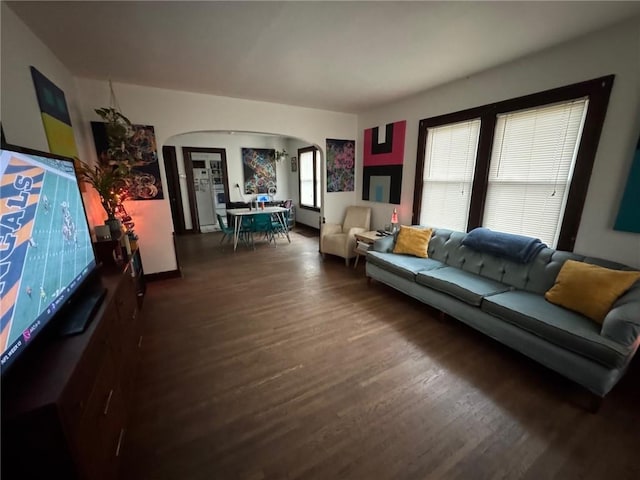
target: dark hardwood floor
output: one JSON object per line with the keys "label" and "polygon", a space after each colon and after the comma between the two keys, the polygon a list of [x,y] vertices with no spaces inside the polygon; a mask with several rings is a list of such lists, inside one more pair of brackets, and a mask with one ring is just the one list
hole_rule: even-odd
{"label": "dark hardwood floor", "polygon": [[579,387],[455,320],[439,320],[437,312],[381,284],[366,285],[363,261],[356,270],[345,267],[341,258],[320,258],[317,238],[305,231],[292,234],[292,244],[280,239],[277,248],[261,243],[255,251],[219,246],[220,233],[180,237],[179,250],[185,278],[149,283],[143,311],[145,332],[137,375],[137,388],[121,466],[121,479],[452,479],[640,479],[640,375],[637,363],[607,398],[596,416],[584,409],[586,395]]}

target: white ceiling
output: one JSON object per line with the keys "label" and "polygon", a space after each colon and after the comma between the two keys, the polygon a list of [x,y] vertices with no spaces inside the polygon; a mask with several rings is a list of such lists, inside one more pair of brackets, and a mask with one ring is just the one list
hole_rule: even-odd
{"label": "white ceiling", "polygon": [[75,75],[150,86],[267,101],[347,112],[358,112],[500,64],[627,19],[640,14],[640,2],[369,2],[190,2],[54,2],[8,2],[10,6]]}

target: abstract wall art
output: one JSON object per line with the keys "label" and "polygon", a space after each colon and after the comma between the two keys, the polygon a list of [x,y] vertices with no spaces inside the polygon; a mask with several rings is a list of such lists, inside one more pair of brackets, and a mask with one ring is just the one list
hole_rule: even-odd
{"label": "abstract wall art", "polygon": [[637,233],[640,233],[640,136],[635,150],[630,171],[614,227],[615,230]]}
{"label": "abstract wall art", "polygon": [[347,192],[354,191],[355,150],[355,140],[348,140],[326,139],[326,145],[327,159],[326,163],[327,173],[327,192]]}
{"label": "abstract wall art", "polygon": [[74,158],[78,155],[70,117],[65,98],[64,92],[34,67],[32,65],[30,68],[33,81],[45,131],[50,151],[52,153]]}
{"label": "abstract wall art", "polygon": [[[163,189],[161,181],[154,127],[146,125],[132,125],[133,131],[132,143],[137,147],[142,156],[140,164],[132,169],[132,177],[128,186],[129,197],[128,200],[158,200],[163,199]],[[101,122],[91,122],[92,131],[97,154],[99,156],[105,155],[108,148],[108,142],[105,123]]]}
{"label": "abstract wall art", "polygon": [[382,128],[377,127],[364,130],[363,173],[363,200],[386,203],[400,204],[406,125],[406,121],[391,123]]}
{"label": "abstract wall art", "polygon": [[275,149],[268,149],[242,148],[242,157],[244,177],[244,194],[269,193],[274,192],[277,188],[275,162]]}

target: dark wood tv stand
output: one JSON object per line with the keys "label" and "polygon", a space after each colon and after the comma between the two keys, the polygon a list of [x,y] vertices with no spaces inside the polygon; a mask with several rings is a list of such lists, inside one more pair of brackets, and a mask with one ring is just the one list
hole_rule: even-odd
{"label": "dark wood tv stand", "polygon": [[34,351],[28,352],[3,383],[2,396],[2,478],[30,479],[53,478],[99,480],[116,478],[122,446],[126,438],[126,426],[139,348],[142,340],[139,310],[144,291],[141,287],[142,273],[138,252],[134,252],[133,259],[122,268],[103,273],[102,282],[108,291],[93,320],[82,334],[61,338],[51,338],[41,345],[33,345]]}

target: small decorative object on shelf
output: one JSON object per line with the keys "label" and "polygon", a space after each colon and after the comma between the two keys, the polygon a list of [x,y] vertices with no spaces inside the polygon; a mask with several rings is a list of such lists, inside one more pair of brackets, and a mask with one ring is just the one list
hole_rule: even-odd
{"label": "small decorative object on shelf", "polygon": [[398,221],[397,208],[394,208],[392,215],[391,222],[391,230],[394,234],[398,229]]}

